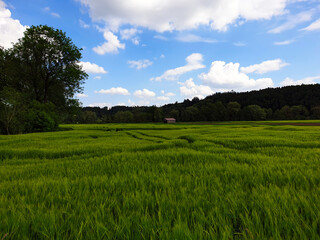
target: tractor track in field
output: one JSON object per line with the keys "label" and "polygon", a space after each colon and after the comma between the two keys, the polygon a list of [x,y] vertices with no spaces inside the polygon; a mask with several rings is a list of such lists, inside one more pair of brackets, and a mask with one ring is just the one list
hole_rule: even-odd
{"label": "tractor track in field", "polygon": [[153,135],[148,134],[140,132],[135,132],[138,133],[144,136],[158,138],[164,140],[171,140],[171,139],[166,137]]}
{"label": "tractor track in field", "polygon": [[[150,139],[141,137],[131,132],[124,132],[129,136],[139,140],[143,140],[155,143],[163,143],[163,141],[155,140]],[[135,132],[141,135],[144,135],[138,132]]]}

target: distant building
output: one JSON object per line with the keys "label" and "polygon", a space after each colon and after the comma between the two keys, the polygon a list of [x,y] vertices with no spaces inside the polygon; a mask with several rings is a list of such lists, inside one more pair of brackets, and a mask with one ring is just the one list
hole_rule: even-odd
{"label": "distant building", "polygon": [[176,123],[176,119],[174,118],[164,118],[164,123]]}

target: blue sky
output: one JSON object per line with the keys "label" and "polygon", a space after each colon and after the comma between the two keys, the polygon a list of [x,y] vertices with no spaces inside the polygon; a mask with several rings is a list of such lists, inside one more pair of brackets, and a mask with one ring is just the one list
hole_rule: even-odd
{"label": "blue sky", "polygon": [[82,94],[76,95],[85,106],[106,106],[125,105],[129,106],[144,105],[161,105],[195,97],[203,98],[213,93],[233,90],[242,91],[290,85],[320,83],[320,0],[149,0],[31,0],[0,0],[0,45],[8,48],[23,35],[23,31],[29,26],[44,24],[63,30],[82,51],[83,57],[80,63],[89,75]]}

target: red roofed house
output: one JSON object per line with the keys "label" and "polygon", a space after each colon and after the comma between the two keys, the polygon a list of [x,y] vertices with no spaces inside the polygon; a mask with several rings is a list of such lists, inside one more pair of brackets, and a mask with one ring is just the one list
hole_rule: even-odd
{"label": "red roofed house", "polygon": [[164,123],[176,123],[176,119],[174,118],[164,118]]}

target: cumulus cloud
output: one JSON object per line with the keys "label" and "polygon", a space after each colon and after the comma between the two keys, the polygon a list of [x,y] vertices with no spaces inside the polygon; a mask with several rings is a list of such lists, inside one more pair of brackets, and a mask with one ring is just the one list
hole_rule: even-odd
{"label": "cumulus cloud", "polygon": [[89,96],[87,94],[79,93],[76,95],[78,98],[86,98]]}
{"label": "cumulus cloud", "polygon": [[226,63],[223,61],[215,61],[211,63],[211,67],[208,73],[203,73],[199,75],[199,78],[203,80],[204,83],[208,85],[213,89],[219,89],[219,91],[238,90],[242,91],[247,90],[261,89],[273,86],[273,82],[271,78],[262,78],[255,80],[250,78],[244,73],[239,71],[240,63]]}
{"label": "cumulus cloud", "polygon": [[130,40],[131,38],[132,43],[136,45],[139,45],[139,38],[135,35],[142,33],[142,31],[135,28],[132,28],[128,29],[124,29],[120,31],[120,33],[121,39],[128,40]]}
{"label": "cumulus cloud", "polygon": [[168,70],[164,72],[165,73],[158,77],[151,78],[151,80],[160,81],[164,79],[167,80],[175,80],[179,79],[180,76],[188,72],[200,69],[205,68],[205,65],[202,64],[203,60],[203,56],[199,53],[194,53],[190,55],[186,58],[186,60],[187,64],[184,66]]}
{"label": "cumulus cloud", "polygon": [[157,100],[164,101],[169,101],[170,99],[170,97],[166,96],[161,96],[157,97]]}
{"label": "cumulus cloud", "polygon": [[287,78],[279,84],[282,86],[298,85],[305,84],[315,84],[317,83],[316,80],[320,80],[320,76],[313,76],[315,77],[310,77],[304,78],[300,80],[292,80],[294,79],[287,77],[289,78]]}
{"label": "cumulus cloud", "polygon": [[109,89],[102,89],[98,91],[95,91],[95,93],[105,94],[116,95],[130,95],[129,91],[127,89],[120,87],[113,87]]}
{"label": "cumulus cloud", "polygon": [[190,42],[188,43],[196,42],[211,43],[215,43],[218,41],[214,39],[210,39],[202,37],[197,35],[191,34],[180,34],[177,38],[176,36],[176,40],[182,42]]}
{"label": "cumulus cloud", "polygon": [[14,43],[18,41],[18,39],[23,37],[23,34],[27,27],[22,25],[19,20],[18,20],[11,18],[11,13],[9,9],[7,9],[5,3],[1,0],[0,1],[0,46],[4,47],[6,49],[12,47],[12,43]]}
{"label": "cumulus cloud", "polygon": [[120,43],[117,36],[112,33],[111,31],[107,30],[105,31],[104,32],[104,37],[106,41],[101,45],[93,48],[93,49],[97,54],[102,55],[109,53],[117,54],[119,51],[119,49],[125,49],[125,45],[124,43]]}
{"label": "cumulus cloud", "polygon": [[247,67],[242,67],[240,68],[241,72],[248,74],[248,73],[252,73],[263,74],[268,72],[277,71],[284,67],[289,65],[289,64],[280,59],[274,59],[276,60],[271,60],[265,61],[259,64],[252,65]]}
{"label": "cumulus cloud", "polygon": [[209,95],[213,94],[214,92],[209,86],[201,85],[196,85],[193,80],[192,78],[191,78],[182,83],[179,84],[183,86],[180,87],[180,92],[182,96],[185,96],[191,99],[195,97],[197,97],[201,99],[204,98]]}
{"label": "cumulus cloud", "polygon": [[146,68],[152,65],[153,63],[153,62],[147,59],[143,59],[145,60],[138,60],[136,61],[132,60],[128,61],[128,63],[131,68],[135,68],[139,70],[143,68]]}
{"label": "cumulus cloud", "polygon": [[171,92],[166,93],[164,90],[161,90],[161,94],[164,96],[159,96],[158,95],[157,100],[164,101],[169,101],[170,99],[170,97],[172,97],[176,95],[177,94],[175,94]]}
{"label": "cumulus cloud", "polygon": [[84,71],[88,72],[86,73],[102,74],[106,74],[107,72],[103,67],[99,66],[96,64],[88,62],[80,62],[79,65],[81,65]]}
{"label": "cumulus cloud", "polygon": [[148,98],[155,97],[156,94],[154,92],[147,89],[142,89],[144,90],[138,90],[134,92],[134,96],[141,98]]}
{"label": "cumulus cloud", "polygon": [[312,19],[313,11],[304,11],[306,12],[302,12],[296,15],[290,15],[285,23],[279,26],[268,31],[268,33],[272,33],[274,34],[281,33],[281,32],[295,28],[296,26],[300,24],[311,20]]}
{"label": "cumulus cloud", "polygon": [[238,21],[244,21],[266,19],[270,19],[274,16],[285,13],[285,8],[288,3],[288,0],[225,0],[196,0],[182,1],[167,1],[155,0],[151,1],[131,0],[117,1],[119,0],[78,0],[84,5],[88,7],[91,18],[95,21],[104,21],[110,29],[117,30],[120,26],[128,24],[134,26],[139,26],[160,32],[178,30],[196,29],[200,26],[209,26],[213,29],[225,32],[230,24],[234,24]]}
{"label": "cumulus cloud", "polygon": [[302,29],[302,30],[307,31],[313,31],[320,30],[320,19],[317,20],[311,24],[307,27]]}
{"label": "cumulus cloud", "polygon": [[294,40],[284,40],[286,41],[274,42],[274,45],[281,45],[279,46],[284,45],[288,45],[294,42]]}

